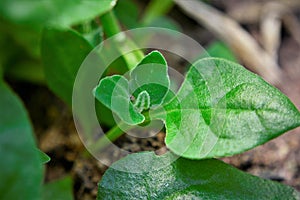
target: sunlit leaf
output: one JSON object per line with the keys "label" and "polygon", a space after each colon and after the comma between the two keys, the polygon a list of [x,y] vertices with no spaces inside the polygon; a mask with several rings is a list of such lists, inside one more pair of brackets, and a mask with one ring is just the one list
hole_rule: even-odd
{"label": "sunlit leaf", "polygon": [[274,87],[265,82],[262,78],[248,71],[239,65],[222,59],[203,59],[198,61],[190,69],[186,76],[185,80],[175,98],[163,108],[165,115],[160,117],[165,121],[167,133],[165,141],[169,149],[179,155],[189,158],[197,159],[228,156],[240,153],[255,147],[268,141],[300,125],[300,113],[287,97]]}

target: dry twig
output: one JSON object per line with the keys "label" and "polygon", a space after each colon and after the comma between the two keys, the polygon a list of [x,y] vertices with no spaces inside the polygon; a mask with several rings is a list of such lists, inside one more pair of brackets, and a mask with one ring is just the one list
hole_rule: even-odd
{"label": "dry twig", "polygon": [[281,17],[284,13],[288,13],[289,9],[287,7],[280,3],[274,2],[269,2],[263,7],[261,17],[261,26],[262,42],[265,49],[270,55],[273,59],[277,61],[278,57],[278,47],[279,49],[281,38],[280,40],[281,27],[282,23],[281,22]]}
{"label": "dry twig", "polygon": [[[248,1],[244,3],[235,4],[237,5],[232,7],[228,8],[227,12],[231,18],[240,23],[247,24],[255,24],[259,22],[261,18],[260,16],[264,9],[265,5],[272,2],[265,2],[252,1]],[[292,12],[299,9],[300,7],[300,1],[298,0],[278,0],[273,2],[273,3],[275,3],[280,4],[285,7]]]}
{"label": "dry twig", "polygon": [[[280,34],[281,21],[285,27],[291,34],[298,44],[300,45],[300,25],[297,18],[292,12],[300,9],[300,0],[276,0],[278,1],[266,2],[255,2],[249,1],[245,3],[238,4],[237,6],[232,7],[228,10],[228,14],[235,20],[240,23],[247,24],[253,24],[261,22],[262,32],[265,43],[267,49],[271,48],[267,43],[271,42],[265,40],[272,40],[274,43],[273,49],[275,45],[275,38],[277,38],[276,34]],[[273,35],[269,35],[270,39],[265,37],[264,34],[268,32]]]}
{"label": "dry twig", "polygon": [[241,60],[248,68],[261,75],[264,79],[273,84],[277,84],[280,80],[281,75],[279,67],[275,61],[267,52],[262,49],[254,38],[248,33],[237,23],[233,20],[224,14],[213,8],[205,4],[200,1],[194,0],[175,0],[176,4],[182,8],[187,14],[196,20],[212,32],[218,37],[222,40],[226,42]]}

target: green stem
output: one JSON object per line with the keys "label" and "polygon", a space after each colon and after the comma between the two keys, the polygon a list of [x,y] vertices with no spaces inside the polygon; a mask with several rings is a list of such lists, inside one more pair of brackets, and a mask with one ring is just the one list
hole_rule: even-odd
{"label": "green stem", "polygon": [[85,34],[87,34],[91,32],[92,30],[92,26],[90,21],[88,21],[82,24],[83,32]]}
{"label": "green stem", "polygon": [[120,26],[116,18],[116,17],[112,11],[111,11],[104,14],[100,17],[100,21],[101,20],[105,35],[108,37],[110,37],[121,32],[122,31]]}
{"label": "green stem", "polygon": [[[90,147],[90,149],[92,152],[96,151],[100,151],[105,148],[110,144],[116,140],[121,136],[127,131],[135,127],[133,126],[128,125],[123,122],[120,123],[116,125],[112,128],[103,136],[94,144]],[[149,116],[149,111],[143,112],[143,114],[145,117],[145,121],[142,123],[147,123],[151,121],[150,114]],[[163,113],[164,113],[163,111],[159,109],[157,112],[153,113],[154,114],[153,116],[157,117],[158,120]]]}
{"label": "green stem", "polygon": [[99,151],[105,148],[110,144],[116,140],[117,139],[124,134],[124,132],[130,129],[130,126],[123,123],[119,123],[121,124],[116,125],[112,128],[103,136],[94,144],[90,147],[90,149],[92,152],[95,151]]}
{"label": "green stem", "polygon": [[[129,70],[133,69],[140,61],[144,56],[143,52],[140,50],[136,50],[130,53],[125,53],[127,49],[136,49],[136,44],[124,35],[121,34],[120,37],[114,39],[115,46],[121,54],[122,54],[125,61]],[[116,17],[112,11],[106,13],[100,17],[104,31],[105,34],[108,38],[113,36],[122,32],[122,30],[118,21]]]}
{"label": "green stem", "polygon": [[147,7],[145,13],[143,17],[142,22],[144,25],[148,25],[149,24],[158,17],[163,15],[167,13],[172,7],[174,4],[173,0],[152,0]]}

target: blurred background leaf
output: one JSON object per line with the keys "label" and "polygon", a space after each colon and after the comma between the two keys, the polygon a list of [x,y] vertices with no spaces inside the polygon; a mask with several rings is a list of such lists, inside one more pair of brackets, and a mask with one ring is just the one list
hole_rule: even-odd
{"label": "blurred background leaf", "polygon": [[0,158],[1,156],[0,165],[1,166],[0,175],[1,179],[0,184],[0,199],[39,199],[39,198],[43,176],[43,168],[39,153],[36,149],[32,128],[28,117],[24,107],[19,99],[5,83],[0,79],[0,106],[1,110],[0,119]]}
{"label": "blurred background leaf", "polygon": [[91,0],[87,1],[85,0],[50,0],[52,1],[44,0],[37,1],[27,0],[2,0],[0,3],[0,11],[2,14],[3,18],[18,24],[25,24],[33,26],[40,27],[45,25],[60,26],[66,27],[88,20],[90,20],[97,16],[102,14],[112,9],[116,2],[116,0]]}
{"label": "blurred background leaf", "polygon": [[74,199],[72,189],[72,178],[69,176],[67,176],[63,178],[58,180],[53,181],[45,185],[44,185],[43,189],[42,198],[44,200],[70,200]]}
{"label": "blurred background leaf", "polygon": [[70,29],[63,30],[59,29],[51,28],[46,28],[43,32],[41,47],[42,56],[43,64],[45,68],[45,75],[49,88],[62,99],[71,107],[72,99],[73,86],[76,76],[77,72],[81,64],[89,53],[92,51],[92,47],[81,35],[74,31]]}

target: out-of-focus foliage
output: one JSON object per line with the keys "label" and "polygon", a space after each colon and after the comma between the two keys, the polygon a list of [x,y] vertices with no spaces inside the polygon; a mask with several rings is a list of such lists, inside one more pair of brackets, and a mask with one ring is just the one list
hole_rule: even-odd
{"label": "out-of-focus foliage", "polygon": [[103,14],[113,8],[116,3],[116,0],[63,0],[65,1],[57,0],[50,0],[52,1],[44,0],[35,1],[31,0],[2,0],[0,3],[0,11],[2,14],[3,18],[18,24],[24,24],[38,27],[42,27],[46,25],[67,27],[82,22],[93,19],[95,17]]}
{"label": "out-of-focus foliage", "polygon": [[72,186],[73,182],[71,177],[68,176],[61,179],[54,181],[51,182],[45,185],[44,185],[42,193],[42,199],[45,200],[70,200],[74,199],[73,197]]}
{"label": "out-of-focus foliage", "polygon": [[2,80],[0,80],[0,106],[1,110],[0,119],[0,154],[1,158],[0,163],[1,168],[0,173],[1,180],[0,183],[0,199],[27,199],[38,200],[41,190],[43,171],[42,160],[39,153],[36,149],[32,128],[26,111],[20,100]]}

